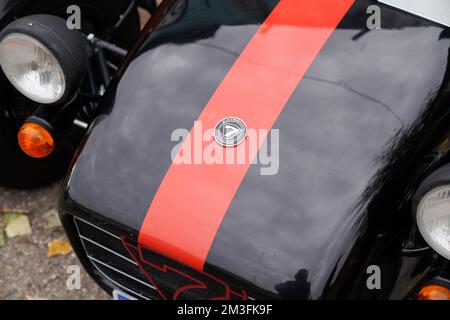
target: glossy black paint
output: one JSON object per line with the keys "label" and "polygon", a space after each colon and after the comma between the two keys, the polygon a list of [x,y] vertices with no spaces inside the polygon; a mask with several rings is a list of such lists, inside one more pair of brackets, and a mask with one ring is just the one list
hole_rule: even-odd
{"label": "glossy black paint", "polygon": [[[382,29],[370,31],[366,28],[366,9],[373,1],[361,0],[355,3],[328,41],[289,101],[274,127],[280,130],[280,167],[277,176],[260,176],[258,166],[252,166],[239,189],[217,234],[207,260],[206,271],[246,288],[257,297],[312,299],[351,298],[412,298],[418,285],[431,278],[448,273],[448,262],[429,251],[417,257],[402,257],[403,246],[423,246],[411,220],[410,201],[419,183],[431,172],[448,160],[448,151],[436,148],[446,138],[449,122],[450,38],[448,29],[386,6],[382,7]],[[123,229],[129,238],[135,239],[154,194],[170,164],[170,155],[175,142],[170,141],[172,130],[179,128],[189,129],[242,50],[273,7],[277,1],[224,1],[188,1],[188,7],[179,18],[155,32],[121,78],[116,80],[106,94],[103,112],[92,127],[66,182],[61,203],[61,213],[94,217],[113,228]],[[384,272],[382,290],[374,292],[365,289],[366,265],[378,264]]]}

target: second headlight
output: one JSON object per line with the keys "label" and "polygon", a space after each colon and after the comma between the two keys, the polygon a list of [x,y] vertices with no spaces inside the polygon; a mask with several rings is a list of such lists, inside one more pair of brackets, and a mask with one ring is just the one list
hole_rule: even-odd
{"label": "second headlight", "polygon": [[424,180],[417,192],[415,201],[416,219],[418,227],[422,236],[431,248],[444,257],[450,260],[450,165],[446,165],[436,171]]}

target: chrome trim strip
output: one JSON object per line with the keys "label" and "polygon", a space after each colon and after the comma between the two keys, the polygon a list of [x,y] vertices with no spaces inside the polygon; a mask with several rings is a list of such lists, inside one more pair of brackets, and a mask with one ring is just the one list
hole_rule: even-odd
{"label": "chrome trim strip", "polygon": [[[122,239],[118,236],[99,227],[91,223],[79,218],[74,216],[74,219],[78,220],[91,226],[103,232],[112,236],[117,239],[121,240]],[[77,227],[78,233],[81,234],[79,231],[78,226]]]}
{"label": "chrome trim strip", "polygon": [[87,123],[82,121],[78,119],[75,119],[73,123],[75,125],[85,130],[88,129],[88,125]]}
{"label": "chrome trim strip", "polygon": [[112,250],[90,239],[80,234],[79,235],[81,239],[88,241],[93,244],[115,255],[137,266],[139,265],[134,261],[128,258],[123,256]]}

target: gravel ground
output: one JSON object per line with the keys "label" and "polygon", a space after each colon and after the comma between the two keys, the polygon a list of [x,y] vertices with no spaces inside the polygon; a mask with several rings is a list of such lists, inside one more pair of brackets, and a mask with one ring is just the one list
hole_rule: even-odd
{"label": "gravel ground", "polygon": [[[110,299],[85,272],[74,253],[51,257],[47,257],[47,244],[54,239],[66,239],[64,232],[61,227],[47,229],[43,214],[56,207],[59,188],[59,183],[50,186],[34,190],[20,191],[5,189],[0,186],[0,208],[27,210],[33,234],[16,238],[6,238],[6,245],[0,248],[0,299]],[[67,290],[66,282],[69,275],[66,271],[69,265],[78,265],[81,269],[81,290]]]}

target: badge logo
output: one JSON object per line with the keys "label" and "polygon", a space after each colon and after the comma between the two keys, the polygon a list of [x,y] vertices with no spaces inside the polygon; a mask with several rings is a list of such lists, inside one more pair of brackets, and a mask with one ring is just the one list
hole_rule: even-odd
{"label": "badge logo", "polygon": [[214,132],[214,137],[217,143],[225,147],[233,147],[238,145],[242,143],[245,139],[247,135],[247,127],[244,121],[238,118],[234,117],[228,117],[219,121],[215,127]]}

